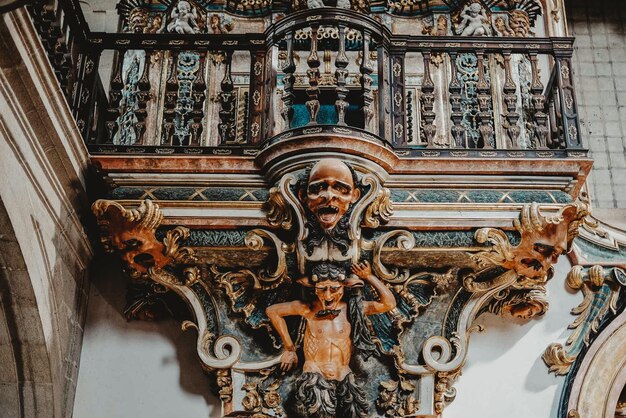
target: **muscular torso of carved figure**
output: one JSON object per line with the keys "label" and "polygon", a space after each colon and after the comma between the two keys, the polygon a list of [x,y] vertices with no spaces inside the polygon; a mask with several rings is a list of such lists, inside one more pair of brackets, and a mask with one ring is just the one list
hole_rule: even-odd
{"label": "muscular torso of carved figure", "polygon": [[338,305],[340,312],[336,317],[315,318],[315,313],[319,310],[315,309],[305,316],[307,324],[304,340],[304,352],[305,362],[303,366],[303,371],[321,374],[325,379],[341,381],[351,372],[349,365],[352,350],[351,335],[351,327],[347,317],[347,304],[343,302]]}

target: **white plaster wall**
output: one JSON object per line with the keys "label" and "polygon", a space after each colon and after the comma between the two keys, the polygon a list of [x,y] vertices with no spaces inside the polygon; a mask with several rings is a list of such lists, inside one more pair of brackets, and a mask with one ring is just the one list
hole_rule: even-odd
{"label": "white plaster wall", "polygon": [[582,296],[569,292],[565,287],[564,280],[571,266],[568,260],[563,257],[556,267],[556,274],[548,286],[550,308],[544,317],[538,320],[525,321],[501,318],[491,315],[481,317],[477,322],[485,326],[485,332],[472,335],[467,361],[462,375],[455,385],[458,397],[444,410],[444,418],[465,418],[469,417],[494,418],[556,418],[559,399],[564,378],[548,374],[548,369],[541,358],[544,351],[550,343],[557,342],[563,343],[570,334],[566,327],[576,318],[569,313],[582,300]]}
{"label": "white plaster wall", "polygon": [[94,263],[91,289],[89,293],[89,301],[74,410],[74,418],[111,418],[134,417],[166,418],[179,417],[191,418],[220,416],[219,400],[211,395],[209,389],[210,379],[203,372],[196,354],[196,333],[192,330],[182,332],[177,321],[152,322],[136,321],[127,322],[122,313],[125,305],[125,286],[126,280],[116,259],[111,257]]}

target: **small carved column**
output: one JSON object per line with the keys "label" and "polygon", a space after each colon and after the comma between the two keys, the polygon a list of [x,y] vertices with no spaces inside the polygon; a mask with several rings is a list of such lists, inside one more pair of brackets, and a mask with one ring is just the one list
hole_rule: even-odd
{"label": "small carved column", "polygon": [[319,25],[311,25],[311,37],[310,52],[307,60],[308,68],[307,73],[309,81],[309,87],[305,90],[309,99],[306,101],[306,105],[309,111],[310,117],[309,125],[317,124],[317,116],[320,108],[319,97],[320,91],[319,87],[320,73],[319,69],[320,63],[317,46],[318,40],[317,38],[318,34]]}
{"label": "small carved column", "polygon": [[147,103],[150,98],[150,82],[149,77],[151,51],[145,51],[144,65],[142,74],[137,84],[137,101],[138,107],[135,113],[137,120],[135,124],[136,144],[144,144],[144,136],[146,128],[146,124],[147,110],[146,111]]}
{"label": "small carved column", "polygon": [[191,112],[192,121],[190,126],[191,130],[191,135],[189,145],[194,146],[198,146],[200,145],[203,128],[204,109],[204,102],[206,98],[206,93],[207,85],[205,79],[205,75],[206,55],[199,54],[199,68],[196,74],[196,78],[193,84],[193,90],[192,94],[193,102],[193,108]]}
{"label": "small carved column", "polygon": [[372,101],[373,103],[372,84],[373,81],[371,75],[373,71],[372,65],[370,61],[370,47],[371,35],[369,31],[363,30],[362,34],[363,38],[362,53],[363,57],[360,67],[363,108],[362,108],[364,120],[364,129],[369,131],[369,126],[373,116]]}
{"label": "small carved column", "polygon": [[265,50],[252,52],[251,60],[250,81],[250,86],[249,90],[251,99],[249,103],[249,127],[247,135],[247,143],[256,143],[262,140],[261,134],[264,130],[263,116],[265,100],[265,77],[266,57]]}
{"label": "small carved column", "polygon": [[294,90],[295,78],[294,74],[296,67],[294,59],[293,44],[293,31],[287,31],[285,35],[286,51],[286,65],[282,70],[285,75],[283,78],[283,94],[282,96],[283,106],[281,110],[281,114],[286,124],[287,128],[290,128],[293,111],[292,105],[295,98]]}
{"label": "small carved column", "polygon": [[566,148],[581,148],[582,144],[580,134],[580,127],[571,70],[571,53],[565,56],[555,55],[555,61],[557,82],[560,101],[560,109],[562,116],[563,131],[565,138],[565,144]]}
{"label": "small carved column", "polygon": [[532,77],[530,89],[532,94],[532,110],[535,124],[534,129],[536,140],[536,147],[539,149],[544,149],[548,147],[548,141],[549,129],[547,125],[548,117],[545,111],[545,97],[543,92],[544,87],[540,80],[537,58],[537,52],[529,52],[529,55],[531,66]]}
{"label": "small carved column", "polygon": [[391,55],[391,80],[393,135],[393,144],[396,146],[403,146],[407,144],[406,123],[405,94],[405,74],[404,70],[405,62],[405,52],[393,52]]}
{"label": "small carved column", "polygon": [[465,128],[462,123],[463,117],[463,113],[461,109],[461,101],[462,97],[461,93],[462,89],[461,83],[458,77],[456,60],[458,55],[457,52],[451,52],[449,53],[451,64],[451,71],[449,87],[451,110],[451,119],[453,123],[451,130],[454,141],[451,148],[463,148],[467,147],[465,135]]}
{"label": "small carved column", "polygon": [[85,51],[80,53],[77,62],[77,76],[72,99],[72,109],[76,122],[84,141],[89,144],[91,138],[92,126],[95,122],[94,115],[96,100],[96,83],[98,79],[98,66],[100,55],[100,51]]}
{"label": "small carved column", "polygon": [[511,149],[518,149],[518,140],[520,133],[520,127],[516,124],[519,120],[520,116],[516,111],[517,105],[516,85],[512,77],[511,70],[511,51],[504,51],[503,54],[504,59],[505,81],[503,88],[503,99],[506,110],[505,117],[508,123],[507,132],[509,139]]}
{"label": "small carved column", "polygon": [[178,54],[172,53],[169,58],[168,73],[166,84],[165,98],[163,106],[163,119],[161,141],[161,145],[171,146],[173,143],[175,128],[174,119],[179,87],[177,73],[177,68]]}
{"label": "small carved column", "polygon": [[349,105],[346,99],[349,91],[346,86],[346,78],[348,75],[348,71],[346,68],[349,62],[345,51],[346,31],[346,24],[339,22],[338,25],[338,51],[335,63],[336,68],[335,73],[337,88],[336,86],[337,99],[335,103],[338,117],[337,125],[346,125],[345,119],[346,111]]}
{"label": "small carved column", "polygon": [[224,64],[225,64],[224,76],[221,82],[221,88],[220,97],[221,109],[219,112],[220,122],[218,126],[220,137],[222,143],[232,142],[236,140],[235,113],[235,99],[234,86],[231,74],[232,51],[226,51]]}
{"label": "small carved column", "polygon": [[421,90],[421,94],[420,98],[422,106],[422,110],[421,114],[422,118],[422,125],[428,147],[434,147],[434,139],[436,131],[436,127],[434,123],[436,115],[434,111],[434,91],[435,87],[432,79],[430,70],[431,58],[431,52],[422,52],[424,64],[424,72]]}
{"label": "small carved column", "polygon": [[484,51],[477,51],[478,80],[477,85],[479,113],[478,114],[479,124],[480,122],[479,129],[483,142],[483,148],[488,149],[493,148],[490,141],[494,131],[491,121],[491,113],[492,103],[490,85],[485,72],[485,56]]}
{"label": "small carved column", "polygon": [[[124,84],[122,75],[124,58],[126,50],[119,50],[117,53],[117,57],[114,62],[110,84],[109,97],[109,106],[106,112],[106,123],[105,121],[106,135],[107,139],[105,143],[112,144],[117,130],[117,119],[120,115],[120,109],[119,105],[122,97],[122,91]],[[75,98],[78,94],[78,88],[75,92]]]}

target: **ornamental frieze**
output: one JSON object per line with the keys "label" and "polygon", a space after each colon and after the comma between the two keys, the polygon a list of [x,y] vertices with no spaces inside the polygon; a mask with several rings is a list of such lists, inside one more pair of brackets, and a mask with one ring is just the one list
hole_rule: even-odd
{"label": "ornamental frieze", "polygon": [[588,210],[584,203],[519,204],[517,220],[507,227],[486,227],[469,230],[412,230],[393,223],[399,196],[387,188],[376,174],[336,158],[324,158],[286,170],[267,193],[249,195],[266,197],[264,222],[229,231],[211,229],[210,225],[189,224],[189,228],[166,223],[156,202],[143,200],[137,209],[127,209],[115,201],[99,200],[93,205],[106,249],[119,253],[130,271],[135,291],[126,316],[138,318],[155,318],[152,311],[173,296],[189,305],[190,319],[183,322],[183,329],[198,333],[197,350],[202,367],[215,377],[225,416],[379,417],[438,416],[454,397],[453,384],[462,371],[476,318],[485,312],[527,318],[543,314],[549,305],[544,286],[552,276],[552,267],[560,255],[569,251]]}

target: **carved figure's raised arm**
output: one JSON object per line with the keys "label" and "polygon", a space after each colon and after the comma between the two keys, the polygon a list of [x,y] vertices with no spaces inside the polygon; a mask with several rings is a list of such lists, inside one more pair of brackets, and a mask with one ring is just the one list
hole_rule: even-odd
{"label": "carved figure's raised arm", "polygon": [[281,356],[281,370],[286,371],[297,365],[298,361],[295,346],[289,334],[286,322],[283,318],[287,316],[306,315],[309,311],[309,306],[300,301],[289,302],[281,303],[270,306],[266,309],[266,313],[272,325],[279,335],[282,341],[285,350]]}
{"label": "carved figure's raised arm", "polygon": [[378,314],[390,311],[396,307],[396,301],[394,295],[380,279],[373,274],[369,262],[365,261],[363,262],[352,266],[352,271],[358,276],[369,283],[375,289],[379,296],[380,300],[378,301],[365,301],[363,304],[364,315]]}

